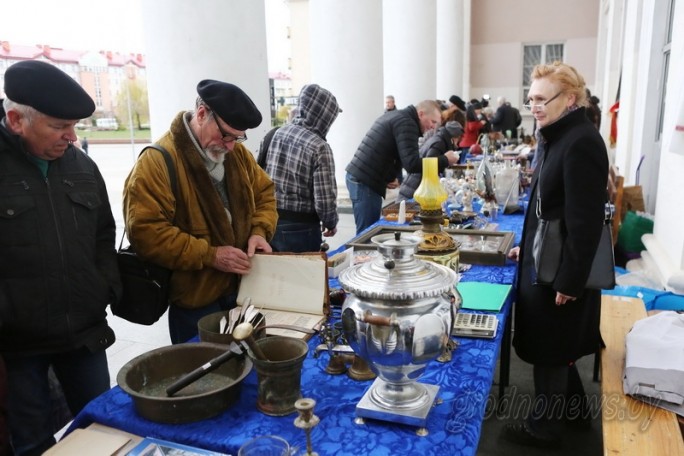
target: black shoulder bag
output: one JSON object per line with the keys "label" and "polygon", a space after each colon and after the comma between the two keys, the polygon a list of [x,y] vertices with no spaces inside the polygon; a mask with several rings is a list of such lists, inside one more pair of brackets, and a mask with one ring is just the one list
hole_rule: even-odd
{"label": "black shoulder bag", "polygon": [[[123,241],[122,237],[117,255],[118,264],[123,290],[122,297],[119,302],[111,306],[113,314],[134,323],[146,325],[152,325],[165,313],[169,305],[169,298],[170,280],[172,271],[150,262],[145,261],[138,257],[132,246],[122,248]],[[164,157],[168,170],[172,191],[176,199],[178,194],[175,168],[170,155],[167,150],[157,144],[153,144],[144,149],[142,153],[150,147],[161,152]]]}
{"label": "black shoulder bag", "polygon": [[[538,218],[538,224],[533,243],[533,254],[536,276],[535,284],[552,285],[559,270],[563,252],[563,246],[565,238],[563,218],[548,220],[543,218],[541,208],[541,173],[543,169],[543,160],[541,161],[537,187],[536,214]],[[612,237],[612,230],[613,208],[608,200],[606,206],[606,212],[600,240],[593,260],[591,270],[584,288],[593,289],[613,289],[615,285],[614,257]]]}

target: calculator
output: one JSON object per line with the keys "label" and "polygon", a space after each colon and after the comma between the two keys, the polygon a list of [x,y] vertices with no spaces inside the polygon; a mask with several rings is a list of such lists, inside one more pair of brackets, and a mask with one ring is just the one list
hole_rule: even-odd
{"label": "calculator", "polygon": [[462,337],[493,338],[497,335],[498,321],[496,315],[488,314],[479,314],[459,312],[457,313],[453,328],[452,335]]}

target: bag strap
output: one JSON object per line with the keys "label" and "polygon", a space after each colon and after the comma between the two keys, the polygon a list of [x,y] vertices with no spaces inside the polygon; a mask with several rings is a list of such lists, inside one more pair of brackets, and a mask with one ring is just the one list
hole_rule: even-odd
{"label": "bag strap", "polygon": [[537,177],[536,205],[535,209],[537,218],[540,219],[542,218],[541,201],[541,181],[543,166],[545,159],[546,152],[544,150],[544,155],[539,166],[539,173]]}
{"label": "bag strap", "polygon": [[178,198],[177,180],[176,171],[171,156],[167,150],[162,146],[156,143],[154,143],[144,148],[141,152],[139,156],[147,150],[151,148],[157,150],[162,153],[166,164],[170,180],[171,187],[174,198]]}
{"label": "bag strap", "polygon": [[[171,187],[172,193],[175,199],[179,198],[178,197],[178,188],[176,170],[171,157],[170,153],[162,146],[156,143],[147,146],[142,150],[138,156],[138,158],[148,149],[154,149],[160,152],[164,158],[169,176]],[[119,247],[119,250],[121,250],[123,244],[123,240],[126,234],[124,229],[124,234],[121,239]],[[174,214],[174,222],[175,220],[175,212]]]}

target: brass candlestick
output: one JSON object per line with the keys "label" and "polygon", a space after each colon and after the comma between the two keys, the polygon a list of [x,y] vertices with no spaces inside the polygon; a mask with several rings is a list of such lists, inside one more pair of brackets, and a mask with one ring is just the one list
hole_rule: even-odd
{"label": "brass candlestick", "polygon": [[295,407],[300,415],[294,421],[295,426],[305,430],[307,443],[307,451],[304,456],[318,456],[318,453],[312,451],[311,434],[312,428],[319,424],[320,420],[313,412],[316,402],[314,399],[308,398],[301,398],[295,402]]}

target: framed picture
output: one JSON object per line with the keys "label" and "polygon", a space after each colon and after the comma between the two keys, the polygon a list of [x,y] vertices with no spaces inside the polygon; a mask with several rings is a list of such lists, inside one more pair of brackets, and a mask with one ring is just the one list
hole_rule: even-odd
{"label": "framed picture", "polygon": [[[459,253],[459,262],[469,264],[492,265],[505,265],[507,255],[514,242],[514,233],[506,231],[493,231],[462,229],[443,229],[458,243]],[[411,233],[421,229],[421,226],[407,226],[379,225],[359,235],[345,244],[347,248],[352,247],[357,250],[367,250],[377,248],[371,241],[371,238],[377,235],[398,232]]]}

